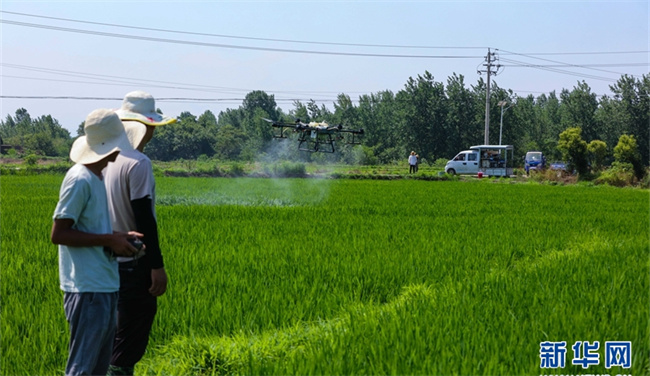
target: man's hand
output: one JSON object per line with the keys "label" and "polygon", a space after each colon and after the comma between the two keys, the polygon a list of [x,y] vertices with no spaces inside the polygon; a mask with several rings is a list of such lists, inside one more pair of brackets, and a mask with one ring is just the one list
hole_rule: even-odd
{"label": "man's hand", "polygon": [[113,251],[116,255],[128,257],[133,256],[139,251],[129,242],[130,239],[139,238],[143,237],[143,234],[133,231],[129,231],[128,233],[122,232],[114,232],[112,241],[110,246]]}
{"label": "man's hand", "polygon": [[164,268],[165,267],[157,269],[152,269],[151,274],[152,284],[149,291],[155,297],[163,295],[166,291],[168,279]]}

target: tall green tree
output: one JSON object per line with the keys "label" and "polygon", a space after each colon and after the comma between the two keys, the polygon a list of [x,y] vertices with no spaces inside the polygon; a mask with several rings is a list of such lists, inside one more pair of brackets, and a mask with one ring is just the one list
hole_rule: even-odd
{"label": "tall green tree", "polygon": [[272,137],[272,130],[262,118],[279,119],[282,113],[275,100],[274,95],[270,95],[263,91],[258,91],[249,92],[245,98],[241,107],[243,119],[241,127],[245,135],[245,139],[240,156],[242,158],[249,161],[256,160],[267,147]]}
{"label": "tall green tree", "polygon": [[561,121],[560,102],[554,90],[547,95],[542,93],[536,100],[536,118],[539,124],[541,130],[542,138],[540,145],[541,150],[547,155],[553,159],[560,159],[561,157],[556,147],[559,139],[559,134],[563,131]]}
{"label": "tall green tree", "polygon": [[343,124],[347,127],[354,128],[359,128],[359,117],[357,107],[353,103],[349,95],[347,95],[342,93],[337,96],[337,99],[334,103],[334,111],[330,119],[332,123]]}
{"label": "tall green tree", "polygon": [[597,127],[597,123],[595,120],[595,114],[598,107],[598,100],[596,94],[591,92],[591,89],[586,82],[582,81],[570,92],[566,89],[562,91],[560,98],[562,102],[562,107],[561,116],[563,128],[578,127],[582,129],[584,139],[588,141],[596,139],[600,139],[600,131]]}
{"label": "tall green tree", "polygon": [[275,100],[274,95],[270,95],[263,91],[258,90],[248,93],[243,101],[241,108],[246,118],[250,118],[254,116],[257,109],[262,109],[271,119],[277,119],[278,115],[279,115],[276,101]]}
{"label": "tall green tree", "polygon": [[358,108],[359,126],[364,129],[363,144],[372,150],[372,154],[376,156],[379,163],[389,163],[403,159],[407,152],[407,148],[404,137],[405,132],[403,119],[399,111],[399,104],[394,94],[390,91],[383,91],[367,95],[360,96]]}
{"label": "tall green tree", "polygon": [[[474,120],[478,127],[476,136],[478,142],[474,144],[483,144],[485,137],[485,116],[486,94],[487,83],[480,77],[476,84],[471,86],[473,94],[474,105],[472,107],[473,111],[472,112],[475,120]],[[490,139],[492,139],[494,132],[490,132]]]}
{"label": "tall green tree", "polygon": [[309,111],[306,105],[300,101],[298,100],[293,102],[293,109],[289,111],[288,118],[283,119],[288,122],[292,122],[298,120],[298,119],[304,122],[309,122],[310,120]]}
{"label": "tall green tree", "polygon": [[595,121],[599,124],[598,126],[601,130],[600,139],[610,146],[609,155],[613,152],[611,149],[617,142],[623,129],[627,129],[625,116],[619,116],[620,106],[619,101],[609,96],[606,95],[600,98],[598,108],[595,115]]}
{"label": "tall green tree", "polygon": [[16,135],[16,123],[14,119],[11,115],[7,115],[6,120],[2,122],[0,122],[0,137],[1,137],[6,140],[7,139]]}
{"label": "tall green tree", "polygon": [[481,142],[484,125],[477,120],[475,107],[477,102],[475,93],[465,86],[464,76],[454,73],[447,81],[446,89],[447,103],[447,114],[445,123],[447,130],[447,140],[446,147],[443,153],[437,157],[444,158],[451,158],[459,151],[467,148],[472,145],[482,144]]}
{"label": "tall green tree", "polygon": [[564,158],[568,163],[569,170],[575,170],[580,174],[588,173],[588,149],[587,142],[582,139],[581,135],[582,131],[580,127],[573,127],[567,129],[560,134],[560,138],[558,144],[558,148],[561,152]]}
{"label": "tall green tree", "polygon": [[217,121],[217,128],[220,128],[226,125],[230,125],[236,128],[242,128],[242,123],[244,119],[244,113],[241,108],[235,109],[231,109],[229,108],[220,112]]}
{"label": "tall green tree", "polygon": [[614,149],[614,156],[616,161],[620,163],[628,163],[632,165],[636,177],[640,180],[645,176],[645,169],[641,160],[640,154],[638,151],[638,145],[635,136],[624,134],[619,138],[619,142]]}
{"label": "tall green tree", "polygon": [[201,114],[197,120],[198,124],[202,127],[208,129],[210,129],[216,131],[216,128],[218,128],[217,123],[217,119],[215,115],[209,110],[207,110],[202,114]]}
{"label": "tall green tree", "polygon": [[[359,125],[359,120],[358,109],[353,103],[349,95],[343,93],[337,94],[337,99],[334,103],[334,111],[330,116],[328,121],[332,124],[340,124],[347,128],[361,128]],[[361,154],[356,153],[357,149],[346,143],[351,141],[351,135],[342,133],[341,138],[335,141],[335,160],[353,164],[362,162]],[[355,143],[360,140],[355,139]]]}
{"label": "tall green tree", "polygon": [[330,121],[332,113],[324,104],[320,106],[312,99],[306,104],[310,119],[311,118],[314,121]]}
{"label": "tall green tree", "polygon": [[618,80],[616,84],[609,86],[614,94],[614,101],[612,105],[611,114],[607,119],[617,123],[618,136],[625,134],[634,135],[637,142],[640,158],[647,166],[650,156],[650,74],[645,74],[640,80],[628,75],[624,75]]}
{"label": "tall green tree", "polygon": [[607,153],[607,148],[606,143],[600,140],[594,140],[589,142],[587,146],[588,151],[590,156],[591,163],[594,170],[600,170],[603,166],[606,159]]}
{"label": "tall green tree", "polygon": [[[536,150],[541,150],[544,140],[542,134],[541,126],[538,120],[536,108],[537,104],[533,94],[526,97],[515,97],[512,106],[509,110],[505,110],[504,118],[503,143],[510,144],[514,146],[515,155],[517,160],[521,160],[527,151]],[[495,126],[495,133],[499,133],[497,132]]]}
{"label": "tall green tree", "polygon": [[423,158],[431,161],[446,154],[446,141],[449,133],[445,126],[445,121],[447,116],[445,91],[442,83],[435,81],[433,75],[427,71],[422,75],[418,75],[416,79],[409,77],[404,89],[398,94],[404,109],[405,129],[409,147],[414,150]]}
{"label": "tall green tree", "polygon": [[215,136],[214,150],[219,158],[229,160],[234,160],[238,158],[244,146],[246,139],[244,132],[241,129],[229,124],[227,124],[220,128]]}

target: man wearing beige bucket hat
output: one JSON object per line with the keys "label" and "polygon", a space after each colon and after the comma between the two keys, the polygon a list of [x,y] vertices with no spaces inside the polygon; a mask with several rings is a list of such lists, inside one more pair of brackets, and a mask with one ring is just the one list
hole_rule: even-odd
{"label": "man wearing beige bucket hat", "polygon": [[105,169],[105,182],[112,223],[115,229],[135,228],[144,234],[143,241],[147,250],[132,257],[118,257],[121,286],[118,307],[118,321],[113,351],[108,375],[133,375],[134,366],[143,356],[147,346],[151,327],[157,310],[157,297],[165,293],[167,284],[167,277],[159,244],[155,208],[155,183],[151,161],[143,152],[146,145],[152,138],[157,127],[177,121],[156,112],[154,98],[148,93],[141,91],[127,93],[120,109],[116,111],[123,123],[130,142],[135,149],[120,154],[114,162]]}
{"label": "man wearing beige bucket hat", "polygon": [[128,256],[136,253],[136,248],[128,242],[143,234],[131,231],[113,232],[109,215],[105,188],[102,178],[102,171],[106,165],[115,160],[119,152],[132,149],[119,117],[112,110],[95,110],[86,117],[84,128],[85,134],[75,141],[70,152],[70,159],[76,163],[66,174],[60,190],[59,200],[54,212],[51,241],[59,246],[59,272],[60,286],[64,293],[64,309],[70,332],[69,354],[65,371],[65,375],[104,375],[108,370],[115,330],[119,281],[118,269],[115,255]]}

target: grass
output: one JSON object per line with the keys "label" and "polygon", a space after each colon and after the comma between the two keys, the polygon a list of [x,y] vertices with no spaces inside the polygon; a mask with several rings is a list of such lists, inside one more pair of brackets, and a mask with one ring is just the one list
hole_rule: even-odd
{"label": "grass", "polygon": [[[489,180],[471,182],[398,180],[258,179],[158,178],[158,183],[158,215],[162,246],[170,279],[169,291],[159,300],[159,311],[147,354],[136,370],[140,374],[540,374],[539,345],[541,341],[567,341],[567,367],[551,373],[648,373],[649,335],[648,192],[607,187],[494,184]],[[66,354],[67,334],[58,288],[56,250],[48,238],[60,176],[2,177],[2,244],[0,277],[2,281],[2,374],[54,374],[62,372]],[[633,369],[604,370],[604,364],[584,370],[572,365],[570,345],[577,341],[632,341]]]}

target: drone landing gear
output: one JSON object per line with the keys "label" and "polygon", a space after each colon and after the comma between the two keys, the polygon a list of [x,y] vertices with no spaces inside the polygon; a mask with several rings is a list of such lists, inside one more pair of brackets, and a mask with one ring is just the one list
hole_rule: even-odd
{"label": "drone landing gear", "polygon": [[[299,151],[317,152],[334,153],[335,149],[334,144],[334,140],[331,134],[320,134],[312,133],[317,135],[315,136],[307,137],[306,133],[302,133],[299,139]],[[325,147],[321,147],[322,144]]]}

